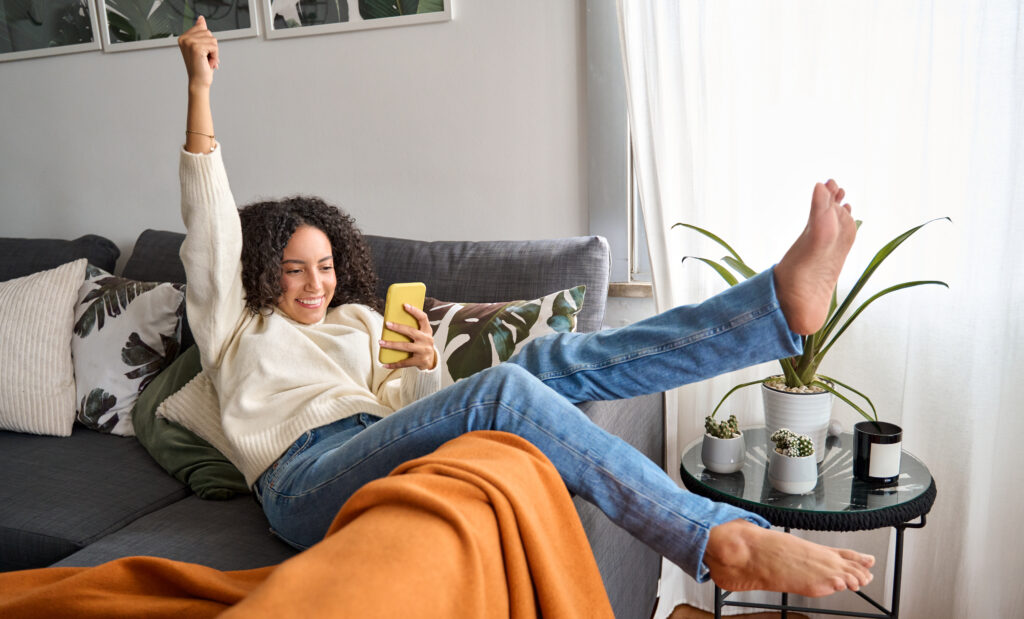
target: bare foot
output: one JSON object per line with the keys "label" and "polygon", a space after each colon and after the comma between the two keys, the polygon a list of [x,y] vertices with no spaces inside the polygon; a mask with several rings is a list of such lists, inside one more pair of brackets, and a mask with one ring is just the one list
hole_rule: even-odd
{"label": "bare foot", "polygon": [[871,582],[873,577],[869,570],[874,564],[874,557],[845,549],[837,549],[816,544],[782,532],[764,529],[744,520],[735,520],[712,528],[703,560],[710,570],[710,576],[721,588],[731,591],[759,590],[791,593],[811,597],[821,597],[847,589],[855,591]]}
{"label": "bare foot", "polygon": [[804,335],[814,333],[823,325],[827,315],[832,293],[846,257],[856,237],[856,227],[849,204],[841,204],[846,192],[831,179],[825,184],[817,184],[814,189],[809,217],[804,230],[775,268],[774,275],[777,297],[791,331]]}

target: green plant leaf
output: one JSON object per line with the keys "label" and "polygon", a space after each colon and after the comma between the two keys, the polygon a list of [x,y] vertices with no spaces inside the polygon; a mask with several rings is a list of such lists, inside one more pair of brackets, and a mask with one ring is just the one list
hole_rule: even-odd
{"label": "green plant leaf", "polygon": [[[863,409],[854,403],[848,398],[823,381],[819,380],[815,380],[810,384],[821,387],[828,391],[845,402],[857,411],[869,421],[877,421],[877,413],[874,418],[863,410]],[[831,378],[826,380],[832,380]],[[836,381],[839,385],[838,381]]]}
{"label": "green plant leaf", "polygon": [[722,258],[725,263],[736,271],[743,275],[745,279],[749,279],[755,276],[758,273],[753,269],[744,263],[735,259],[730,256],[726,256]]}
{"label": "green plant leaf", "polygon": [[699,257],[687,256],[682,259],[684,263],[688,258],[692,258],[702,262],[712,267],[731,287],[738,283],[738,279],[730,272],[726,268],[712,260]]}
{"label": "green plant leaf", "polygon": [[846,389],[853,392],[858,395],[868,403],[874,416],[874,421],[878,421],[877,410],[873,403],[867,395],[851,386],[831,377],[823,375],[818,376],[826,381],[829,381]]}
{"label": "green plant leaf", "polygon": [[418,11],[418,0],[359,0],[358,5],[358,9],[363,19],[374,19],[388,17],[393,17],[412,14],[426,11]]}
{"label": "green plant leaf", "polygon": [[739,389],[766,382],[771,379],[771,377],[736,385],[725,394],[708,417],[713,419],[717,411],[729,396]]}
{"label": "green plant leaf", "polygon": [[444,11],[444,0],[420,0],[417,9],[417,13],[424,14],[422,13],[439,12]]}
{"label": "green plant leaf", "polygon": [[734,249],[727,243],[716,235],[705,229],[689,224],[679,222],[670,227],[672,228],[679,227],[683,227],[691,229],[705,236],[718,244],[728,251],[738,262],[743,263],[742,259]]}
{"label": "green plant leaf", "polygon": [[795,357],[779,359],[782,370],[785,384],[790,387],[796,387],[803,386],[803,384],[795,370],[795,365],[798,364],[802,356]]}
{"label": "green plant leaf", "polygon": [[907,282],[889,287],[875,294],[857,308],[849,318],[824,347],[816,355],[822,359],[831,347],[865,308],[871,303],[885,295],[902,289],[924,285],[939,285],[948,288],[948,284],[942,281],[936,280],[923,280],[919,281]]}
{"label": "green plant leaf", "polygon": [[857,281],[838,309],[819,333],[822,333],[822,341],[826,340],[838,323],[845,312],[853,303],[856,296],[863,288],[874,273],[889,255],[913,234],[928,224],[941,220],[951,221],[950,217],[943,217],[933,219],[912,228],[894,238],[877,252]]}

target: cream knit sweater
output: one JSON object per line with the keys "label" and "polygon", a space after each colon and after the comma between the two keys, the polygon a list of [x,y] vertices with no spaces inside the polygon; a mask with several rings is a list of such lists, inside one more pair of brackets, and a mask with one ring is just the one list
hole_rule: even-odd
{"label": "cream knit sweater", "polygon": [[[306,431],[361,412],[384,417],[440,388],[439,370],[387,370],[377,362],[383,319],[379,313],[363,305],[350,304],[332,308],[319,324],[305,325],[292,320],[275,308],[268,314],[253,315],[245,308],[240,259],[242,243],[240,223],[219,148],[204,156],[181,151],[179,168],[182,200],[182,214],[188,235],[180,250],[187,276],[187,316],[200,352],[203,367],[217,393],[220,406],[219,429],[231,448],[227,454],[251,485],[289,446]],[[210,411],[195,410],[193,419],[181,420],[190,428],[211,424]]]}

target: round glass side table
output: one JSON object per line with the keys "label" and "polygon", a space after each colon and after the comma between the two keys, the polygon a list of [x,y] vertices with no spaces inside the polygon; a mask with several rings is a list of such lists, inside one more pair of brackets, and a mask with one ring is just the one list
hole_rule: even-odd
{"label": "round glass side table", "polygon": [[853,478],[853,435],[849,433],[827,439],[825,458],[818,466],[819,473],[816,487],[805,495],[786,495],[774,489],[767,478],[768,448],[767,430],[763,427],[744,429],[747,451],[742,470],[729,474],[720,474],[707,470],[701,461],[701,438],[684,448],[680,469],[682,481],[688,490],[705,497],[737,506],[762,516],[773,525],[789,530],[794,529],[844,532],[893,527],[897,530],[891,610],[887,609],[861,592],[855,592],[883,614],[837,612],[789,606],[787,594],[783,594],[781,605],[756,604],[725,601],[729,594],[715,587],[715,617],[721,617],[722,606],[733,606],[781,610],[783,618],[791,610],[812,613],[844,614],[848,616],[898,618],[902,565],[903,533],[906,528],[922,528],[926,523],[925,518],[936,497],[935,482],[924,463],[906,451],[902,452],[900,476],[894,484],[884,486],[871,484]]}

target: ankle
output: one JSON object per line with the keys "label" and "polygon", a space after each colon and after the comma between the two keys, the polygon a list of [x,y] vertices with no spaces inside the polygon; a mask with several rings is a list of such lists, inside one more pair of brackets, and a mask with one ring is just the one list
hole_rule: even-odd
{"label": "ankle", "polygon": [[738,568],[747,564],[751,558],[752,539],[761,529],[756,525],[745,520],[738,519],[712,527],[705,551],[705,563],[712,571],[715,567]]}

